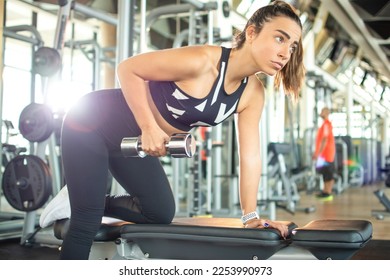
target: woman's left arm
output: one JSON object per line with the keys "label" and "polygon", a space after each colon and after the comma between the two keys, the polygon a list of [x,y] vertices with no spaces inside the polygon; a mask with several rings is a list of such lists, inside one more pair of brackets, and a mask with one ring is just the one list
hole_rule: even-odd
{"label": "woman's left arm", "polygon": [[244,104],[237,115],[237,129],[239,153],[239,190],[241,210],[243,215],[256,211],[257,207],[257,198],[258,190],[261,174],[261,160],[259,124],[264,105],[264,88],[262,87],[260,82],[251,80],[253,82],[258,82],[260,86],[248,85],[245,95]]}
{"label": "woman's left arm", "polygon": [[[260,121],[264,105],[264,89],[260,82],[260,85],[255,87],[249,92],[242,108],[237,115],[237,122],[239,155],[240,173],[239,185],[240,203],[243,215],[257,211],[257,201],[258,189],[262,172],[261,153],[266,151],[261,151],[260,134]],[[261,217],[261,213],[259,213],[261,219],[253,219],[245,223],[245,227],[251,228],[264,227],[271,227],[278,230],[283,238],[286,238],[288,234],[288,227],[283,223],[267,220]]]}

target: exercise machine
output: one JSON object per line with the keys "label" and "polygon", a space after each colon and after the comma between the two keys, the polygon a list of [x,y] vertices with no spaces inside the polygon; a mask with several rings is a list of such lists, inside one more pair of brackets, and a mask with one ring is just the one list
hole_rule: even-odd
{"label": "exercise machine", "polygon": [[[288,143],[281,143],[271,142],[268,146],[268,164],[269,170],[268,177],[275,182],[274,186],[268,190],[268,196],[263,202],[261,199],[260,203],[276,203],[276,206],[282,208],[291,213],[294,213],[298,210],[308,213],[314,212],[316,210],[314,206],[300,208],[296,206],[299,204],[300,197],[297,185],[297,181],[309,175],[302,174],[300,175],[291,173],[291,172],[287,167],[286,158],[291,154],[291,145]],[[275,215],[271,212],[271,219],[274,219]]]}
{"label": "exercise machine", "polygon": [[[154,259],[213,260],[211,259],[225,260],[229,259],[233,260],[246,259],[260,260],[293,259],[299,260],[306,259],[318,260],[333,259],[350,259],[355,253],[366,245],[372,238],[372,223],[364,220],[315,220],[302,227],[288,221],[281,221],[289,227],[290,234],[287,239],[282,238],[277,230],[271,228],[255,229],[248,229],[243,227],[239,218],[182,218],[178,217],[170,224],[165,225],[157,224],[135,224],[124,222],[119,222],[103,224],[97,234],[90,255],[90,259],[127,259],[131,260]],[[55,222],[53,229],[56,237],[61,239],[65,237],[69,223],[69,219],[63,219]]]}
{"label": "exercise machine", "polygon": [[[382,220],[386,216],[390,216],[390,200],[386,194],[383,188],[374,191],[374,194],[378,199],[385,209],[381,210],[372,210],[372,216],[376,217],[378,220]],[[390,156],[386,156],[386,160],[385,167],[379,170],[385,175],[384,181],[386,187],[390,188]]]}
{"label": "exercise machine", "polygon": [[374,194],[378,199],[385,209],[381,210],[372,210],[372,216],[376,217],[378,220],[382,220],[386,217],[384,216],[390,216],[390,201],[386,194],[385,194],[383,189],[379,189],[374,192]]}

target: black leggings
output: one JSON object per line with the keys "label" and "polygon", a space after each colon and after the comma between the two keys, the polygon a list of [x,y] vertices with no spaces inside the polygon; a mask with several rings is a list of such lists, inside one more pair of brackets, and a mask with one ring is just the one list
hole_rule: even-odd
{"label": "black leggings", "polygon": [[[63,242],[60,259],[88,259],[91,246],[94,238],[101,224],[102,215],[109,216],[136,223],[157,223],[166,224],[171,222],[175,213],[175,203],[169,182],[159,159],[151,157],[139,158],[124,158],[120,151],[121,140],[125,137],[139,136],[140,131],[130,111],[120,89],[96,91],[83,97],[74,108],[70,110],[64,120],[61,138],[62,155],[65,178],[68,188],[71,206],[71,219],[68,232]],[[115,196],[107,196],[107,183],[109,171],[120,185],[124,188],[129,195]]]}

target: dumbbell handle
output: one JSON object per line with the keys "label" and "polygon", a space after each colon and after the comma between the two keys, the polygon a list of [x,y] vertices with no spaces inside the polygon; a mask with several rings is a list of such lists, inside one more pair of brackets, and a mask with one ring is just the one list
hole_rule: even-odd
{"label": "dumbbell handle", "polygon": [[[170,139],[168,143],[165,144],[166,149],[169,154],[173,157],[178,158],[188,157],[192,157],[196,150],[196,142],[192,135],[188,133],[179,133],[177,134],[173,134]],[[147,155],[142,149],[141,136],[137,137],[127,137],[122,139],[121,146],[121,151],[125,157],[144,157]]]}

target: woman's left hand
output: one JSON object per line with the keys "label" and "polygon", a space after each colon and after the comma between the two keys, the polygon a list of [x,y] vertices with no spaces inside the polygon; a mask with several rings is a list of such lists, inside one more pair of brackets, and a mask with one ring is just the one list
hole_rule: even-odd
{"label": "woman's left hand", "polygon": [[280,222],[273,221],[262,219],[254,219],[249,221],[245,224],[245,228],[273,228],[278,230],[283,238],[286,239],[289,233],[288,226]]}

